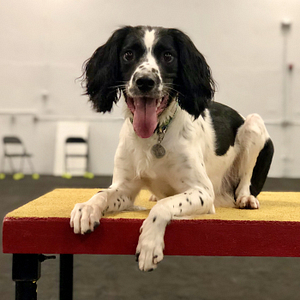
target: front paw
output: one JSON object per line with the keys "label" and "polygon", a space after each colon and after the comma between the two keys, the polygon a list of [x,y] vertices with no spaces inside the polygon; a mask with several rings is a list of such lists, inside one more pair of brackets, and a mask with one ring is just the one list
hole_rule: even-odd
{"label": "front paw", "polygon": [[82,234],[86,234],[92,232],[95,228],[99,226],[100,223],[101,213],[100,207],[94,204],[81,203],[77,203],[71,213],[70,224],[70,226],[74,229],[74,233],[77,234],[81,233]]}
{"label": "front paw", "polygon": [[238,198],[236,203],[237,207],[238,207],[242,209],[258,209],[259,207],[259,202],[257,198],[251,195],[249,196],[243,196]]}
{"label": "front paw", "polygon": [[144,235],[144,237],[142,233],[139,239],[139,242],[136,250],[136,254],[139,267],[140,271],[152,271],[157,268],[157,264],[163,259],[163,255],[164,243],[163,238],[157,238],[157,237],[153,239]]}

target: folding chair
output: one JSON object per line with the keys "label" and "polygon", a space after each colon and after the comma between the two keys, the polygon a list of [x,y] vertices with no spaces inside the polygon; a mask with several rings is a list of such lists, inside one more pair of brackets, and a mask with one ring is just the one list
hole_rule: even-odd
{"label": "folding chair", "polygon": [[[79,174],[83,173],[84,178],[93,178],[94,176],[92,173],[88,172],[89,158],[88,144],[87,140],[81,137],[68,137],[65,142],[65,172],[63,175],[64,178],[71,178],[73,174]],[[80,160],[84,158],[84,161]],[[73,163],[71,162],[73,159]]]}
{"label": "folding chair", "polygon": [[[2,164],[1,162],[3,173],[0,174],[0,179],[5,179],[5,172],[4,174],[5,167],[5,162],[7,158],[9,161],[10,169],[14,179],[17,180],[22,179],[24,176],[23,171],[25,160],[27,160],[33,179],[39,179],[39,174],[35,173],[33,164],[31,160],[32,154],[28,153],[23,143],[18,137],[14,136],[4,136],[3,139],[3,145],[4,153],[2,159]],[[16,169],[13,162],[15,158],[20,158],[20,164],[19,169]]]}

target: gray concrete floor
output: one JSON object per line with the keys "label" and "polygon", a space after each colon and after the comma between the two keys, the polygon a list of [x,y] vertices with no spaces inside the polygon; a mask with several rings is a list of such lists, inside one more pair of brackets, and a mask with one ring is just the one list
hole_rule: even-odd
{"label": "gray concrete floor", "polygon": [[[74,258],[74,300],[93,299],[119,300],[144,299],[186,299],[225,300],[229,299],[258,300],[287,300],[300,299],[300,258],[273,258],[251,257],[186,257],[166,256],[156,271],[149,273],[143,273],[138,270],[134,256],[114,256],[78,255]],[[1,199],[0,206],[0,216],[2,220],[6,213],[55,188],[69,187],[92,188],[105,187],[110,184],[111,177],[98,177],[92,180],[80,178],[74,178],[70,180],[51,176],[42,176],[37,182],[26,176],[23,180],[15,181],[9,177],[0,182]],[[44,300],[58,299],[58,288],[59,260],[47,260],[42,265],[42,276],[38,283],[38,300]],[[11,278],[11,255],[0,253],[0,291],[1,299],[9,300],[14,298],[14,284]],[[268,179],[264,189],[270,191],[300,191],[300,179]]]}

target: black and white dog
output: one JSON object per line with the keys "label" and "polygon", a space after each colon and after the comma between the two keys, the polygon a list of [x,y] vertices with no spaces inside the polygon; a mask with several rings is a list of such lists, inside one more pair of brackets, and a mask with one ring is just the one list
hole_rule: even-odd
{"label": "black and white dog", "polygon": [[234,110],[224,105],[211,101],[214,94],[214,82],[208,65],[188,36],[176,29],[167,29],[159,27],[127,27],[116,30],[105,44],[97,49],[85,65],[86,91],[96,110],[103,113],[111,110],[114,102],[116,103],[123,93],[126,103],[126,119],[121,131],[119,144],[115,156],[113,182],[110,188],[93,196],[88,202],[76,204],[71,214],[70,223],[76,233],[84,234],[93,231],[98,224],[103,213],[109,211],[121,211],[132,207],[136,196],[142,188],[147,188],[153,193],[151,200],[159,200],[143,223],[137,249],[139,268],[145,271],[153,270],[163,258],[165,228],[170,220],[188,215],[214,213],[217,206],[258,209],[260,205],[256,197],[262,189],[273,157],[273,145],[263,121],[259,115],[252,114],[245,118]]}

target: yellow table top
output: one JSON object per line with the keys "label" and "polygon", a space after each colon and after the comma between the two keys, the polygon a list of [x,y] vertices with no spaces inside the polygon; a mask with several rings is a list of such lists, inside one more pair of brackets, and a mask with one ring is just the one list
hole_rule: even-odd
{"label": "yellow table top", "polygon": [[[260,209],[256,210],[250,210],[231,208],[216,208],[216,214],[194,216],[190,219],[205,219],[228,220],[259,221],[287,221],[300,222],[300,193],[294,192],[263,192],[258,197],[260,204]],[[72,210],[75,204],[81,202],[85,202],[100,189],[56,189],[48,193],[7,214],[6,217],[13,218],[69,218]],[[120,218],[145,219],[155,203],[148,201],[150,195],[150,191],[142,190],[136,200],[135,205],[145,207],[147,210],[139,211],[130,211],[111,213],[106,213],[105,218]]]}

